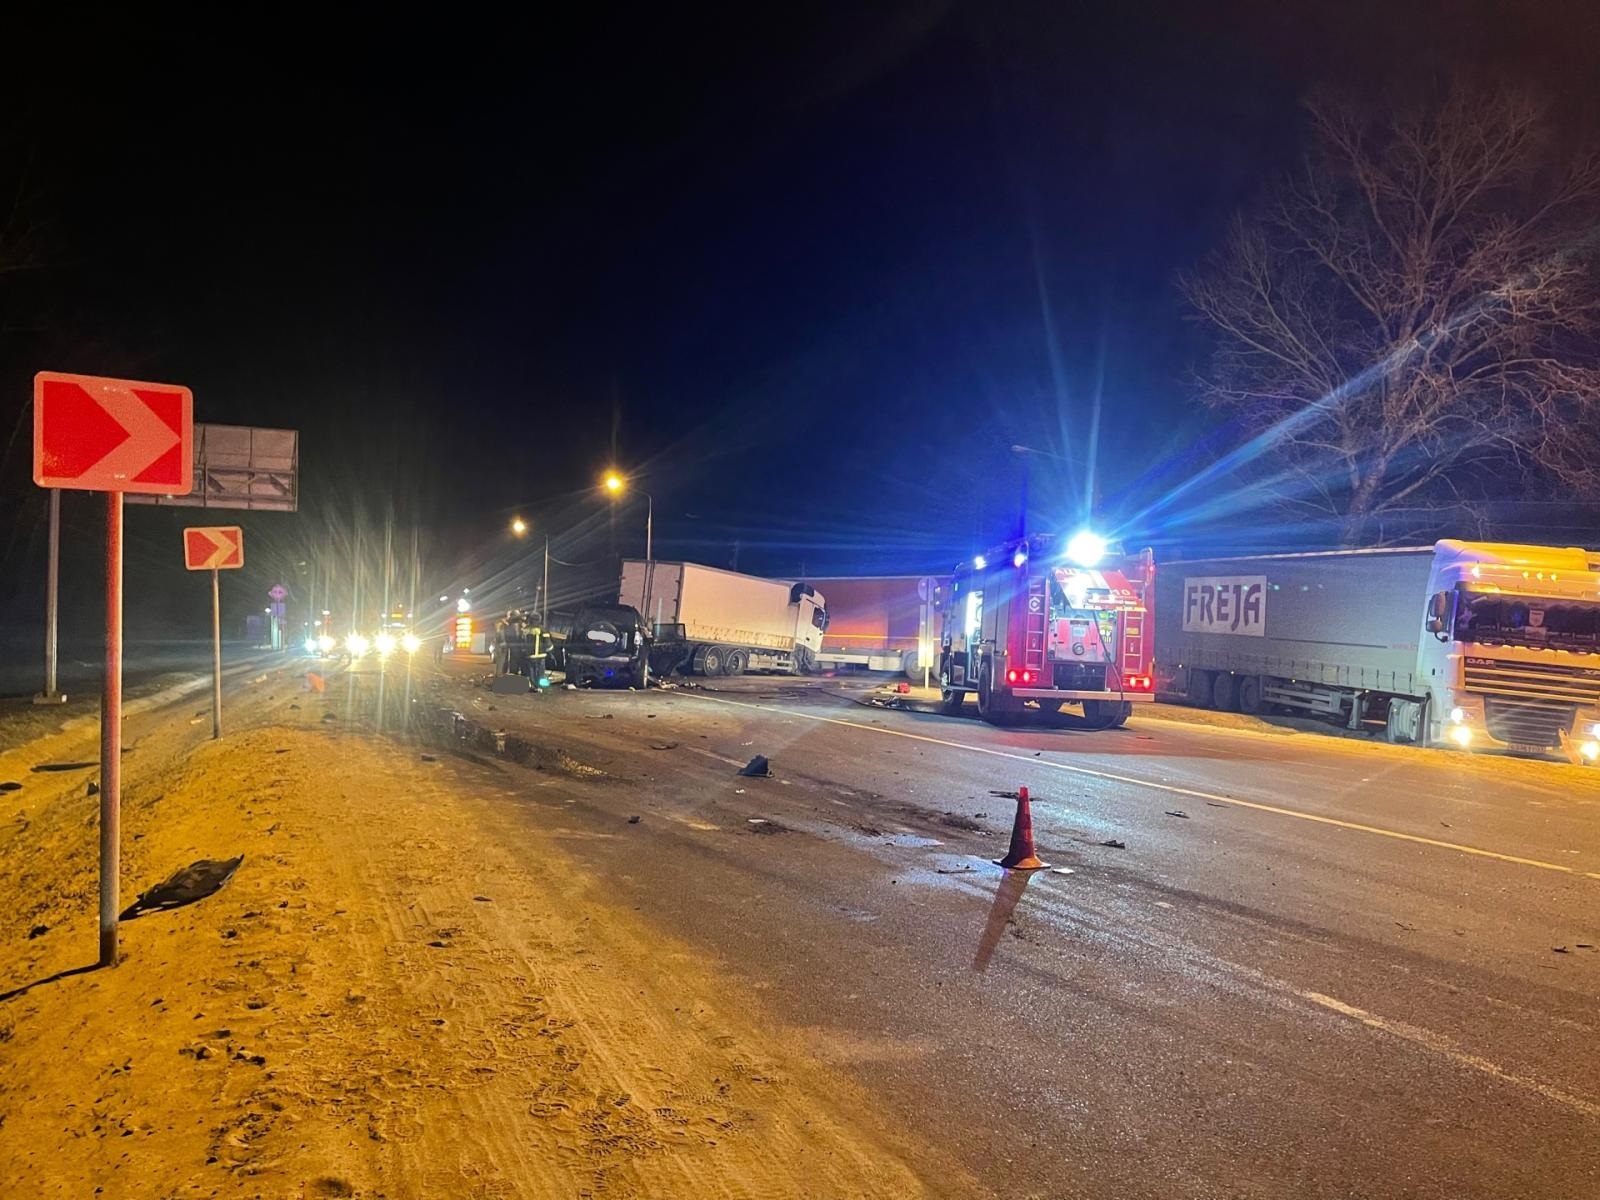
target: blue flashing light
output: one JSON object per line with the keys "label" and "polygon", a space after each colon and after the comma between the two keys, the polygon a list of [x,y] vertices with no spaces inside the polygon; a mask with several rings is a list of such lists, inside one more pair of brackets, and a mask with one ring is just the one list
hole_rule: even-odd
{"label": "blue flashing light", "polygon": [[985,557],[981,555],[976,555],[973,560],[973,567],[977,570],[984,570],[987,566],[987,562]]}
{"label": "blue flashing light", "polygon": [[1013,566],[1020,569],[1027,561],[1028,556],[1025,549],[1019,547],[1014,553],[1012,558]]}

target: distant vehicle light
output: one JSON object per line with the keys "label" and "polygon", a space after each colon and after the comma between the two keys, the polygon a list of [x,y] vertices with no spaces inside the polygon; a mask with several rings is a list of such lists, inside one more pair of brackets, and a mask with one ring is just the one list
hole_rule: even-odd
{"label": "distant vehicle light", "polygon": [[1580,744],[1579,750],[1582,757],[1590,763],[1600,759],[1600,741],[1589,740]]}
{"label": "distant vehicle light", "polygon": [[396,640],[392,633],[385,631],[377,634],[374,640],[375,648],[380,655],[387,655],[393,652],[396,647]]}
{"label": "distant vehicle light", "polygon": [[413,633],[407,632],[401,639],[401,646],[407,654],[416,654],[421,647],[421,639]]}
{"label": "distant vehicle light", "polygon": [[319,653],[319,639],[312,637],[307,637],[304,643],[304,648],[307,654],[313,655]]}
{"label": "distant vehicle light", "polygon": [[1454,724],[1459,725],[1464,723],[1467,719],[1467,715],[1464,708],[1458,706],[1453,708],[1450,713],[1450,721]]}
{"label": "distant vehicle light", "polygon": [[1467,725],[1456,725],[1451,728],[1449,735],[1458,746],[1465,748],[1470,746],[1473,736],[1472,730]]}
{"label": "distant vehicle light", "polygon": [[369,641],[364,635],[357,633],[352,633],[346,637],[345,647],[352,657],[360,657],[366,653],[370,645]]}
{"label": "distant vehicle light", "polygon": [[976,555],[973,560],[973,567],[977,570],[984,570],[987,566],[987,562],[985,557],[981,555]]}
{"label": "distant vehicle light", "polygon": [[1090,530],[1080,530],[1069,539],[1066,548],[1066,556],[1075,565],[1088,569],[1096,567],[1105,556],[1107,545],[1105,539]]}
{"label": "distant vehicle light", "polygon": [[459,613],[466,613],[470,611],[471,607],[470,601],[464,596],[457,600],[456,608]]}
{"label": "distant vehicle light", "polygon": [[334,649],[336,641],[331,635],[323,634],[316,639],[318,649],[325,653]]}
{"label": "distant vehicle light", "polygon": [[1021,568],[1027,561],[1028,556],[1026,550],[1019,548],[1014,554],[1012,560],[1014,567]]}

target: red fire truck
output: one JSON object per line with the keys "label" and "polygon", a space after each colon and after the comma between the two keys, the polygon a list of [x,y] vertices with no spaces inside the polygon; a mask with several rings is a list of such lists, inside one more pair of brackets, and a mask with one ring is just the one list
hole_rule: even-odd
{"label": "red fire truck", "polygon": [[[952,582],[942,641],[939,671],[944,712],[958,714],[969,695],[975,695],[979,716],[998,725],[1030,716],[1043,721],[1099,728],[1120,727],[1131,715],[1133,704],[1153,700],[1154,562],[1151,550],[1125,556],[1092,533],[1081,532],[1063,540],[1048,534],[1008,543],[957,567]],[[1065,704],[1081,704],[1082,716],[1064,711]]]}

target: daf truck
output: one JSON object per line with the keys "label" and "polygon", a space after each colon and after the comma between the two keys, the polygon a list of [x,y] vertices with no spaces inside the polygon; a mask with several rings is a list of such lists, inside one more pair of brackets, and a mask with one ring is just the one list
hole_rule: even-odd
{"label": "daf truck", "polygon": [[1600,757],[1600,554],[1582,549],[1447,540],[1425,547],[1275,554],[1171,562],[1164,566],[1158,591],[1156,647],[1161,689],[1196,706],[1253,713],[1272,707],[1338,719],[1353,729],[1381,718],[1389,741],[1563,756],[1590,763]]}
{"label": "daf truck", "polygon": [[828,620],[823,596],[810,584],[765,579],[692,563],[651,560],[623,560],[618,602],[638,609],[653,631],[650,670],[664,674],[676,671],[712,676],[764,671],[804,674],[815,668]]}

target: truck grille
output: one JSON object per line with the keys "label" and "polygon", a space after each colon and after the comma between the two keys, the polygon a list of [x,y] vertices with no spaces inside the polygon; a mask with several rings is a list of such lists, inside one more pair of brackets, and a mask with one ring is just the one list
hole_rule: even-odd
{"label": "truck grille", "polygon": [[1467,657],[1465,661],[1464,682],[1467,689],[1491,697],[1504,697],[1517,701],[1546,701],[1569,705],[1600,705],[1600,670],[1541,663],[1529,663],[1480,657]]}
{"label": "truck grille", "polygon": [[1577,705],[1538,700],[1518,701],[1490,694],[1485,701],[1486,726],[1491,737],[1518,747],[1546,749],[1560,745],[1560,732],[1571,730]]}

